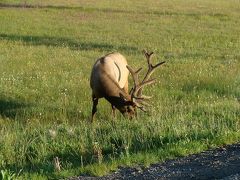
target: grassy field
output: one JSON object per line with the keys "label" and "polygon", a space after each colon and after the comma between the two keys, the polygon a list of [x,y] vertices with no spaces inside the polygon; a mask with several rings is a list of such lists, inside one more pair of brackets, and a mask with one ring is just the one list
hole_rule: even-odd
{"label": "grassy field", "polygon": [[[42,0],[1,0],[0,7],[0,170],[6,174],[13,175],[19,179],[55,179],[86,174],[101,176],[120,166],[142,164],[147,166],[151,163],[199,152],[214,147],[239,141],[240,137],[240,7],[239,0],[186,0],[173,1],[139,0],[100,1],[94,0],[56,0],[52,1]],[[91,108],[91,91],[89,85],[89,79],[91,68],[96,59],[111,51],[118,51],[125,55],[130,65],[134,67],[147,66],[142,52],[144,48],[155,51],[154,63],[163,59],[167,63],[154,74],[158,79],[158,83],[146,90],[145,94],[153,95],[152,104],[148,114],[140,112],[138,118],[131,120],[125,119],[118,113],[117,118],[112,119],[110,105],[104,100],[100,101],[95,123],[89,123]],[[57,170],[53,164],[56,157],[60,159],[61,171]]]}

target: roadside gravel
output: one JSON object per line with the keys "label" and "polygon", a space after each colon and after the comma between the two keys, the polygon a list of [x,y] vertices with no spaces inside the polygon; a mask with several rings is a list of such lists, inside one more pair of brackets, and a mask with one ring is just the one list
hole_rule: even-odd
{"label": "roadside gravel", "polygon": [[70,180],[88,180],[97,179],[101,180],[124,179],[212,179],[235,180],[240,179],[240,143],[238,144],[229,145],[212,150],[205,151],[201,153],[197,154],[190,155],[190,156],[167,161],[162,163],[153,164],[146,168],[139,166],[133,168],[127,167],[120,167],[118,171],[112,173],[106,176],[100,177],[89,177],[85,176],[75,177],[70,178]]}

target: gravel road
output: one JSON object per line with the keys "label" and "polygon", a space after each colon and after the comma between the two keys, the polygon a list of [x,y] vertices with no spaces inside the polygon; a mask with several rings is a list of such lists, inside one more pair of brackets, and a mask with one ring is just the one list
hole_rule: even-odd
{"label": "gravel road", "polygon": [[229,145],[212,150],[205,151],[201,153],[191,155],[187,157],[180,158],[173,160],[169,160],[163,163],[153,164],[146,168],[140,166],[132,168],[128,167],[122,167],[117,171],[106,176],[100,177],[91,177],[83,176],[70,178],[70,180],[88,180],[97,179],[101,180],[124,179],[212,179],[235,180],[240,179],[240,142],[239,144]]}

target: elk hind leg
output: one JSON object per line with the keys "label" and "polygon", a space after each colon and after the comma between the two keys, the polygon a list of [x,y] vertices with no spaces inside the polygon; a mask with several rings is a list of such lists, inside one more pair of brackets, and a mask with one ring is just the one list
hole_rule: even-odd
{"label": "elk hind leg", "polygon": [[97,111],[98,98],[93,95],[92,98],[93,105],[92,108],[92,113],[91,122],[93,122],[95,114]]}

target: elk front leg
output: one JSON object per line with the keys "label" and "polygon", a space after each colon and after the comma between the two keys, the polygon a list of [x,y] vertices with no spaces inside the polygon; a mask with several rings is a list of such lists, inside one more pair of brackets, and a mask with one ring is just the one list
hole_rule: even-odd
{"label": "elk front leg", "polygon": [[93,122],[95,114],[97,111],[98,98],[93,95],[92,98],[93,105],[92,108],[92,113],[91,122]]}
{"label": "elk front leg", "polygon": [[111,105],[112,109],[112,115],[115,119],[116,113],[116,107],[113,105]]}

